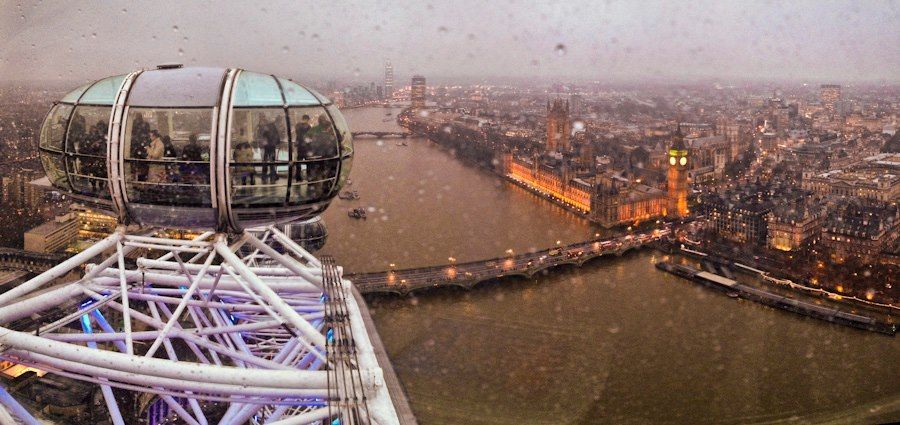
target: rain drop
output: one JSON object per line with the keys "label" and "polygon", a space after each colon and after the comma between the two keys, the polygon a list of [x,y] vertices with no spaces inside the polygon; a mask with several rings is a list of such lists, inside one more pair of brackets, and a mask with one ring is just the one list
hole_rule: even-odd
{"label": "rain drop", "polygon": [[554,49],[555,53],[559,56],[563,56],[567,53],[567,49],[565,45],[561,43],[558,43],[555,47]]}

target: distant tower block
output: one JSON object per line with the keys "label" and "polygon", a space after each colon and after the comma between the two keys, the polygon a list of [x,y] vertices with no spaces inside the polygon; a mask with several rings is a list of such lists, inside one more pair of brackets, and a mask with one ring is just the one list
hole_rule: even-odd
{"label": "distant tower block", "polygon": [[820,100],[823,107],[832,118],[842,114],[842,89],[840,85],[830,84],[825,84],[820,86]]}
{"label": "distant tower block", "polygon": [[386,60],[384,67],[384,97],[389,100],[393,97],[394,87],[394,80],[393,67],[390,60]]}
{"label": "distant tower block", "polygon": [[412,108],[425,108],[426,88],[426,78],[420,75],[414,75],[411,80],[411,91],[410,95]]}
{"label": "distant tower block", "polygon": [[569,118],[569,105],[568,101],[564,102],[560,99],[555,99],[551,104],[548,100],[547,107],[547,141],[546,146],[547,152],[559,151],[560,152],[569,150],[569,141],[571,130],[571,124]]}
{"label": "distant tower block", "polygon": [[667,192],[668,203],[666,215],[671,218],[679,218],[684,217],[688,214],[687,201],[688,183],[687,176],[690,163],[689,153],[684,143],[683,136],[679,127],[674,136],[674,141],[668,152],[668,160],[669,166],[667,178],[667,182],[668,194]]}

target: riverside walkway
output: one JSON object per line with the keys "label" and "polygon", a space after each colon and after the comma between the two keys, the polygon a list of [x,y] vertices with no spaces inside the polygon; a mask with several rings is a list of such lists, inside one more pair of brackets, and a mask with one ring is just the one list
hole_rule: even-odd
{"label": "riverside walkway", "polygon": [[619,256],[630,250],[639,249],[670,235],[670,229],[661,229],[648,233],[636,234],[601,240],[594,239],[539,251],[462,263],[453,263],[436,266],[346,275],[361,293],[391,293],[403,295],[413,291],[431,288],[454,286],[468,289],[482,281],[512,276],[519,276],[529,278],[540,271],[563,265],[573,265],[580,266],[592,259],[607,255]]}

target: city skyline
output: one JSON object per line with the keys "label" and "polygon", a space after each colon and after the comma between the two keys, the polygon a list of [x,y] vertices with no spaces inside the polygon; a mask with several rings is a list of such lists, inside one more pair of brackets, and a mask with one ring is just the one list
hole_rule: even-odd
{"label": "city skyline", "polygon": [[203,3],[180,4],[178,17],[166,13],[172,8],[124,3],[107,4],[100,10],[88,3],[63,5],[28,2],[5,8],[0,33],[0,81],[35,80],[82,80],[168,62],[208,66],[234,65],[304,78],[344,78],[381,81],[384,58],[390,58],[401,81],[414,74],[426,75],[434,82],[485,80],[500,78],[615,82],[719,80],[723,82],[757,80],[851,83],[855,82],[898,83],[899,53],[898,2],[886,1],[861,5],[851,2],[734,3],[678,4],[572,3],[523,7],[480,7],[473,3],[436,4],[408,3],[385,6],[366,3],[328,4],[307,8],[287,3],[246,4],[234,3],[214,9]]}
{"label": "city skyline", "polygon": [[264,1],[0,2],[0,228],[0,424],[425,424],[849,422],[900,423],[896,333],[900,328],[900,74],[900,0],[796,0],[537,2]]}

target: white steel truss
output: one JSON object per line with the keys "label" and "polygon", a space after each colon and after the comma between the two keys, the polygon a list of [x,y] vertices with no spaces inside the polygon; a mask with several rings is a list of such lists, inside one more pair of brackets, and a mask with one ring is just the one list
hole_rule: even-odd
{"label": "white steel truss", "polygon": [[[90,248],[0,296],[0,358],[99,386],[114,424],[127,423],[115,393],[132,392],[152,395],[155,404],[142,416],[148,423],[177,420],[190,424],[288,424],[327,423],[394,424],[399,422],[350,286],[330,258],[317,259],[274,227],[268,227],[260,238],[246,232],[229,242],[225,234],[207,232],[190,241],[129,234],[122,228]],[[0,386],[0,423],[12,418],[29,425],[38,423],[19,402]],[[84,264],[86,272],[81,279],[47,288],[48,284]],[[159,255],[128,258],[136,249]],[[94,258],[112,252],[99,264],[85,264]]]}

